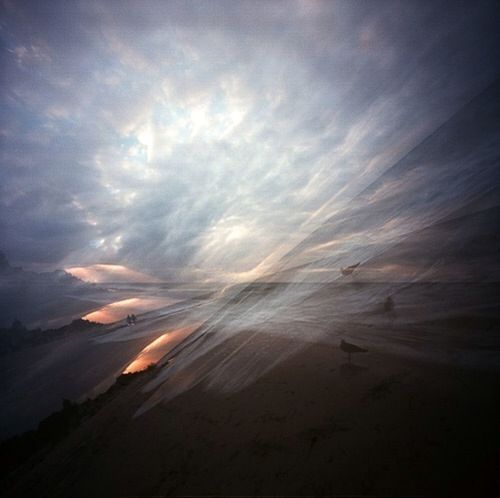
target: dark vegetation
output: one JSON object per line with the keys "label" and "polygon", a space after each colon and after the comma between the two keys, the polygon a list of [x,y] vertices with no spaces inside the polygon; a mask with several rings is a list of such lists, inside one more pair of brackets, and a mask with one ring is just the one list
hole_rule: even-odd
{"label": "dark vegetation", "polygon": [[62,400],[62,408],[41,421],[36,430],[29,431],[5,440],[0,443],[0,480],[4,480],[9,474],[28,461],[37,453],[51,449],[75,430],[87,419],[93,416],[120,393],[123,388],[138,378],[150,375],[156,366],[152,364],[145,370],[138,372],[119,375],[115,382],[106,392],[101,394],[94,399],[88,399],[80,403],[66,399]]}
{"label": "dark vegetation", "polygon": [[60,328],[43,330],[39,328],[29,330],[18,320],[14,320],[10,328],[0,328],[0,354],[7,353],[42,344],[78,333],[89,331],[93,329],[103,327],[102,324],[81,319],[77,319],[70,323]]}

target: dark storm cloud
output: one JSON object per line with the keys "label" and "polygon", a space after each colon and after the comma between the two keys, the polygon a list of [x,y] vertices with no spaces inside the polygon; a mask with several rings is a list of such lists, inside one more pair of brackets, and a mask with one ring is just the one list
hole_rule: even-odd
{"label": "dark storm cloud", "polygon": [[270,262],[352,198],[493,79],[500,71],[497,55],[500,47],[494,3],[350,2],[5,2],[2,17],[2,168],[0,225],[2,245],[11,259],[21,264],[77,265],[100,262],[124,264],[170,278],[188,278],[195,273],[217,278],[248,277],[266,257]]}

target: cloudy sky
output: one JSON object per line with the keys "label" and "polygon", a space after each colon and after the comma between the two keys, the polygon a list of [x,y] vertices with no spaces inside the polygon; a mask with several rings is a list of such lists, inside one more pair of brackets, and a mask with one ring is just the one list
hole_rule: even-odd
{"label": "cloudy sky", "polygon": [[13,263],[35,269],[106,264],[121,265],[165,279],[245,279],[257,276],[343,206],[498,76],[500,44],[497,2],[280,1],[170,2],[133,1],[71,2],[10,0],[1,3],[1,93],[0,248]]}

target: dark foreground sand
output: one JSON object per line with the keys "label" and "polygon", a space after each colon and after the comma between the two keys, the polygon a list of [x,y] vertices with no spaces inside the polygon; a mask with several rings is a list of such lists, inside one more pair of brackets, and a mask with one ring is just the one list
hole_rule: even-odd
{"label": "dark foreground sand", "polygon": [[148,380],[147,376],[137,378],[99,412],[51,450],[40,454],[12,476],[8,485],[8,496],[91,497],[189,495],[203,496],[232,495],[468,495],[473,496],[500,495],[500,379],[498,374],[412,360],[371,351],[356,358],[350,367],[339,348],[328,344],[315,344],[284,362],[254,384],[237,394],[225,395],[205,391],[200,385],[166,404],[159,405],[137,419],[132,416],[147,397],[139,390]]}

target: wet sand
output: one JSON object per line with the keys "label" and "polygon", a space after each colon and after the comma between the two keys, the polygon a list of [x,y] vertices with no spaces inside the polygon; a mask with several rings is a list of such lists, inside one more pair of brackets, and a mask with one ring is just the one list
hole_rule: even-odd
{"label": "wet sand", "polygon": [[149,380],[141,377],[52,450],[38,455],[11,477],[7,496],[52,496],[92,497],[129,496],[312,495],[321,496],[344,495],[498,495],[500,488],[498,470],[500,462],[499,403],[500,379],[497,374],[457,366],[433,363],[372,351],[355,357],[351,366],[337,344],[325,342],[309,345],[278,365],[254,383],[237,393],[223,394],[207,389],[202,383],[167,403],[160,404],[138,417],[133,416],[148,397],[141,389]]}

